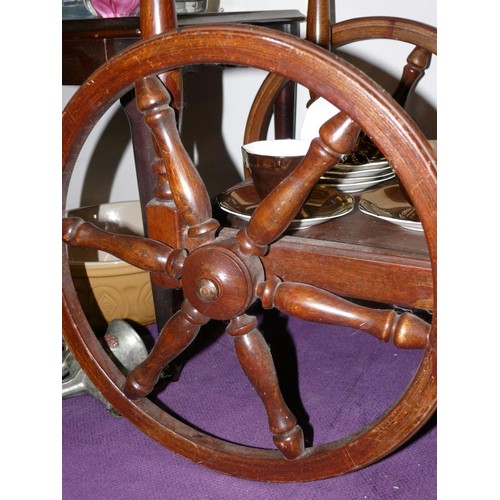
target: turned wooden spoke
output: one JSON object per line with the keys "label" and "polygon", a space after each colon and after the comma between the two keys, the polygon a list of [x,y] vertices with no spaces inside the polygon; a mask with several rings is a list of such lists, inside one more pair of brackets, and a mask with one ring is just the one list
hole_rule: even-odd
{"label": "turned wooden spoke", "polygon": [[398,86],[392,95],[398,103],[403,107],[405,106],[408,96],[422,77],[429,66],[431,61],[432,53],[424,48],[416,47],[410,54],[407,59],[407,63],[404,67],[402,77]]}
{"label": "turned wooden spoke", "polygon": [[[393,94],[394,99],[404,108],[411,91],[414,89],[418,82],[423,76],[431,61],[432,53],[424,48],[416,47],[410,54],[407,59],[407,63],[404,68],[400,82]],[[353,149],[353,160],[359,161],[358,153],[361,153],[362,157],[373,161],[385,156],[372,141],[365,132],[361,131],[357,145]]]}
{"label": "turned wooden spoke", "polygon": [[349,326],[371,334],[384,342],[393,341],[396,346],[402,348],[425,348],[428,343],[428,338],[431,327],[427,322],[410,313],[397,314],[394,310],[382,309],[378,310],[354,304],[329,292],[307,284],[282,282],[275,277],[259,287],[258,294],[261,298],[264,308],[274,307],[285,313],[305,320]]}
{"label": "turned wooden spoke", "polygon": [[170,106],[170,95],[158,77],[148,77],[136,83],[138,108],[144,113],[146,123],[150,128],[160,154],[165,164],[173,200],[182,218],[188,226],[188,236],[206,241],[210,241],[219,225],[212,215],[210,199],[204,184],[197,170],[183,146],[178,133],[174,110]]}
{"label": "turned wooden spoke", "polygon": [[268,417],[270,430],[273,434],[273,441],[287,459],[297,458],[304,453],[304,439],[303,432],[296,419],[285,403],[280,389],[274,364],[269,347],[262,335],[256,328],[257,324],[255,317],[243,315],[232,320],[227,328],[227,332],[234,337],[235,350],[242,368],[264,404]]}
{"label": "turned wooden spoke", "polygon": [[167,245],[157,241],[138,236],[116,234],[100,229],[93,224],[76,217],[68,217],[63,219],[63,241],[69,245],[74,246],[98,249],[109,253],[134,266],[151,272],[166,273],[176,280],[180,275],[187,254],[186,250],[175,250]]}
{"label": "turned wooden spoke", "polygon": [[127,377],[123,390],[125,395],[131,399],[138,399],[147,396],[153,389],[166,365],[185,350],[195,338],[202,326],[210,319],[199,312],[185,299],[180,310],[169,320],[160,333],[159,337],[147,359],[132,370]]}
{"label": "turned wooden spoke", "polygon": [[274,189],[260,204],[253,214],[246,230],[239,233],[238,238],[241,246],[249,253],[256,255],[264,255],[267,250],[267,246],[274,241],[285,231],[304,203],[311,190],[317,183],[322,174],[343,158],[345,154],[350,152],[359,134],[360,128],[345,113],[339,113],[322,125],[319,132],[319,137],[313,140],[307,154],[297,168]]}

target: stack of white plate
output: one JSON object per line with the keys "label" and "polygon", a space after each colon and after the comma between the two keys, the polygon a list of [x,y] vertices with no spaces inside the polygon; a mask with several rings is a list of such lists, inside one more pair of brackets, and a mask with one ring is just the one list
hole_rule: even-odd
{"label": "stack of white plate", "polygon": [[[395,172],[386,160],[383,160],[359,165],[347,164],[338,164],[323,175],[320,182],[324,184],[329,184],[346,193],[354,193],[362,191],[391,178],[395,177]],[[320,126],[339,111],[336,107],[324,99],[320,97],[310,105],[306,112],[300,133],[300,139],[309,141],[318,136]]]}
{"label": "stack of white plate", "polygon": [[321,183],[325,183],[334,186],[338,189],[346,193],[354,193],[362,191],[371,187],[379,183],[395,177],[395,172],[386,160],[377,161],[359,165],[345,164],[338,164],[324,174],[321,178]]}

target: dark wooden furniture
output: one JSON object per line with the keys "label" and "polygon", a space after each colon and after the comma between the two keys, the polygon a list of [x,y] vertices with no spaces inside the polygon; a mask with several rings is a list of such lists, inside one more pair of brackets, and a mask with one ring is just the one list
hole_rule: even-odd
{"label": "dark wooden furniture", "polygon": [[[132,44],[140,40],[142,35],[139,16],[127,18],[102,18],[62,21],[62,85],[81,85],[94,70],[118,53]],[[208,24],[248,24],[265,27],[299,36],[300,23],[305,20],[305,16],[297,10],[281,10],[276,11],[229,13],[182,14],[178,16],[177,21],[180,28],[188,26],[202,26]]]}
{"label": "dark wooden furniture", "polygon": [[[168,320],[147,360],[125,378],[109,358],[89,326],[78,302],[63,248],[63,330],[67,343],[84,370],[112,405],[142,430],[177,453],[226,473],[259,480],[302,481],[330,477],[360,468],[385,456],[410,438],[434,413],[436,402],[436,155],[423,135],[399,104],[362,73],[321,47],[288,34],[249,25],[202,25],[177,29],[174,2],[143,2],[141,6],[144,40],[129,47],[95,71],[68,104],[63,113],[63,197],[64,201],[76,157],[86,136],[110,104],[135,87],[138,108],[151,132],[154,154],[149,165],[156,179],[152,198],[146,207],[148,238],[112,235],[76,218],[63,218],[63,243],[103,249],[149,272],[158,287],[182,289],[184,298],[181,308]],[[276,81],[295,81],[335,104],[342,111],[325,123],[300,166],[262,201],[247,224],[223,228],[215,217],[204,183],[184,149],[178,134],[176,106],[182,97],[179,69],[194,64],[227,64],[257,67],[277,75]],[[269,349],[248,310],[256,301],[299,318],[354,327],[403,348],[422,349],[422,364],[400,399],[371,425],[339,441],[305,448],[302,430],[283,399]],[[227,322],[227,333],[233,337],[236,356],[264,405],[276,449],[264,450],[226,442],[194,429],[165,412],[148,399],[165,365],[183,351],[210,319]],[[352,149],[361,130],[367,132],[396,170],[422,221],[426,235],[411,235],[356,213],[295,235],[285,235],[285,231],[320,176]],[[330,33],[327,1],[311,1],[309,21],[317,15],[323,27],[315,33]],[[267,97],[255,105],[257,116],[267,116],[276,95],[274,89],[262,92]],[[381,303],[433,310],[431,324],[409,310],[402,313]],[[392,20],[383,19],[380,26],[389,37],[398,32]],[[408,24],[417,45],[426,37],[420,34],[420,27]],[[359,299],[380,303],[377,307],[359,306]],[[370,38],[371,24],[364,20],[353,32],[365,27]],[[251,117],[249,130],[266,121]]]}

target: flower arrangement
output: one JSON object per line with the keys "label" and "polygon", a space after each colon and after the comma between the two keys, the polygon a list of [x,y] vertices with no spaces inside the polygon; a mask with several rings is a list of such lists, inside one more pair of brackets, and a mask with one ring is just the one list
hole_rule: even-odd
{"label": "flower arrangement", "polygon": [[119,17],[125,17],[135,15],[138,13],[140,6],[140,0],[89,0],[93,8],[99,16],[104,18]]}

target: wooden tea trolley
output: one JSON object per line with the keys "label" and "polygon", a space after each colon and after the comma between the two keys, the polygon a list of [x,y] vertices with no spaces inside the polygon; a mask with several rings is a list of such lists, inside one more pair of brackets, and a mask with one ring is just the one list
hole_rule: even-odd
{"label": "wooden tea trolley", "polygon": [[[153,176],[152,197],[143,200],[148,238],[111,234],[77,218],[63,218],[63,331],[65,340],[86,373],[114,408],[140,429],[172,451],[222,472],[251,479],[271,481],[308,481],[336,476],[368,465],[394,451],[418,431],[436,409],[436,152],[401,105],[436,53],[436,29],[412,21],[393,18],[362,18],[331,24],[329,1],[310,1],[307,14],[307,40],[266,27],[244,24],[199,24],[178,28],[174,1],[147,0],[141,1],[141,40],[134,43],[97,68],[82,85],[63,111],[63,210],[73,168],[85,138],[109,106],[134,89],[137,109],[151,137],[146,175]],[[252,106],[244,139],[245,143],[265,137],[273,109],[280,109],[279,123],[291,115],[285,98],[296,83],[309,89],[313,98],[321,96],[341,110],[324,124],[301,164],[259,204],[248,223],[227,218],[224,227],[214,215],[206,187],[180,140],[177,126],[182,105],[182,68],[212,64],[254,67],[270,72]],[[404,349],[421,349],[423,358],[415,375],[400,399],[372,424],[338,441],[305,447],[302,429],[282,396],[271,353],[249,309],[256,302],[302,319],[350,326]],[[226,322],[239,362],[266,409],[274,449],[262,449],[230,442],[193,429],[148,399],[166,365],[181,354],[210,320]],[[167,321],[147,359],[125,377],[107,355],[85,317],[73,286],[65,245],[99,248],[149,272],[156,289],[182,289],[182,305]],[[417,212],[425,232],[400,235],[406,230],[362,215],[356,210],[349,215],[290,235],[287,228],[322,175],[351,152],[361,131],[371,138],[394,169]],[[390,96],[363,73],[332,52],[336,47],[362,39],[391,38],[414,45],[396,95]],[[431,311],[429,323],[416,312],[421,309]]]}

